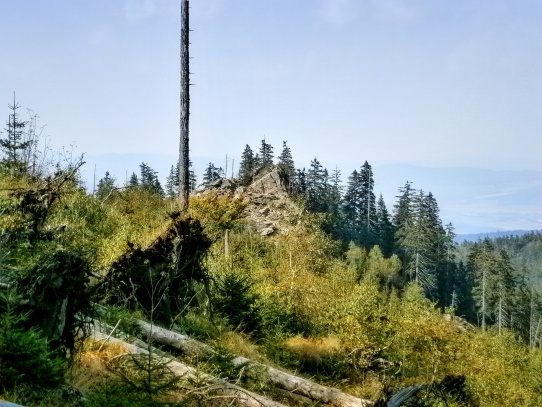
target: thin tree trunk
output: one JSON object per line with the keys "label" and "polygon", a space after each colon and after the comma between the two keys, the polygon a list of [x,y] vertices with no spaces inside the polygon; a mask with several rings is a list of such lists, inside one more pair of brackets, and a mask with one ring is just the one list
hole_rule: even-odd
{"label": "thin tree trunk", "polygon": [[189,56],[189,4],[188,0],[181,0],[181,26],[180,49],[180,87],[180,132],[179,155],[179,205],[182,212],[188,211],[189,199],[190,182],[189,169],[189,125],[190,103],[189,89],[190,85]]}
{"label": "thin tree trunk", "polygon": [[529,329],[529,343],[530,347],[534,347],[534,330],[533,326],[534,312],[533,295],[533,291],[531,288],[530,314]]}
{"label": "thin tree trunk", "polygon": [[419,281],[419,254],[420,253],[416,252],[415,275],[415,282],[418,283]]}
{"label": "thin tree trunk", "polygon": [[225,230],[224,243],[225,255],[225,259],[229,259],[230,258],[230,254],[229,235],[229,230],[227,229]]}
{"label": "thin tree trunk", "polygon": [[485,331],[485,323],[486,309],[485,298],[486,280],[486,276],[485,267],[482,271],[482,319],[481,323],[482,327],[482,331]]}
{"label": "thin tree trunk", "polygon": [[499,336],[501,336],[502,328],[502,292],[499,298]]}

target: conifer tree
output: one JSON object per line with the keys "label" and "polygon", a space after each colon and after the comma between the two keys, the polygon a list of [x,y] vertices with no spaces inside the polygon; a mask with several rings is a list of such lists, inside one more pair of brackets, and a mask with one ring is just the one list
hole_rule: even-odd
{"label": "conifer tree", "polygon": [[437,298],[439,292],[437,288],[437,276],[445,255],[444,244],[446,236],[439,217],[438,204],[431,193],[426,195],[423,191],[416,191],[412,189],[410,183],[407,182],[404,188],[400,189],[401,194],[395,207],[396,211],[394,220],[395,226],[396,249],[400,255],[403,265],[403,270],[410,279],[415,281],[422,285],[428,295]]}
{"label": "conifer tree", "polygon": [[143,189],[152,193],[160,196],[164,196],[164,192],[161,186],[160,182],[158,178],[157,172],[145,163],[140,163],[140,175],[139,186]]}
{"label": "conifer tree", "polygon": [[293,193],[299,196],[305,196],[307,192],[307,176],[305,168],[301,169],[297,169],[296,171],[295,180],[293,186]]}
{"label": "conifer tree", "polygon": [[450,223],[446,225],[443,237],[442,235],[441,260],[437,276],[437,280],[439,295],[439,301],[442,307],[448,307],[452,306],[454,294],[457,298],[456,286],[457,282],[457,277],[456,275],[457,269],[455,261],[456,253],[457,249],[454,240],[455,234],[453,225]]}
{"label": "conifer tree", "polygon": [[316,158],[311,161],[311,165],[307,172],[306,181],[306,196],[308,209],[313,212],[326,212],[326,198],[328,187],[328,180],[329,176],[327,171],[319,162]]}
{"label": "conifer tree", "polygon": [[203,180],[204,183],[206,183],[214,181],[220,179],[224,177],[224,172],[222,168],[220,167],[218,168],[212,163],[210,161],[204,173]]}
{"label": "conifer tree", "polygon": [[15,98],[15,92],[14,97],[13,105],[7,105],[12,112],[9,116],[5,130],[7,133],[7,139],[0,139],[0,148],[3,152],[4,156],[0,163],[5,168],[10,172],[19,174],[23,173],[27,170],[23,156],[24,150],[30,146],[30,141],[23,141],[24,130],[27,124],[27,122],[20,120],[18,110],[20,107]]}
{"label": "conifer tree", "polygon": [[343,200],[343,205],[342,209],[347,238],[355,243],[359,244],[360,240],[360,230],[361,226],[360,222],[362,201],[361,188],[361,179],[357,170],[354,170],[348,178],[347,188]]}
{"label": "conifer tree", "polygon": [[[176,166],[171,166],[169,175],[166,179],[165,192],[167,197],[172,198],[178,197],[179,193],[179,189],[180,175],[179,170],[180,166],[178,162]],[[197,180],[194,172],[192,167],[192,163],[193,162],[189,161],[189,190],[191,191],[195,190],[197,184]]]}
{"label": "conifer tree", "polygon": [[283,140],[283,149],[280,156],[278,158],[278,166],[283,175],[286,177],[288,191],[291,193],[293,189],[292,183],[294,182],[295,174],[295,169],[294,162],[292,157],[290,148],[287,146],[287,142]]}
{"label": "conifer tree", "polygon": [[327,230],[330,234],[336,238],[343,238],[343,224],[341,208],[342,198],[341,174],[340,170],[336,167],[331,174],[330,181],[328,188],[327,199],[327,211],[329,215]]}
{"label": "conifer tree", "polygon": [[99,199],[103,199],[107,197],[116,186],[116,179],[110,176],[110,172],[106,171],[105,176],[99,180],[97,187],[96,193],[96,197]]}
{"label": "conifer tree", "polygon": [[130,187],[138,187],[139,185],[139,180],[135,172],[133,172],[128,181],[127,186]]}
{"label": "conifer tree", "polygon": [[270,166],[274,165],[273,164],[273,148],[270,144],[266,143],[265,137],[261,142],[260,153],[260,160],[258,169]]}
{"label": "conifer tree", "polygon": [[261,156],[257,153],[255,154],[254,155],[254,171],[255,175],[261,168],[263,168],[262,160]]}
{"label": "conifer tree", "polygon": [[383,198],[381,194],[377,202],[376,211],[376,223],[377,239],[377,243],[385,257],[389,257],[393,254],[394,242],[394,229],[390,219],[390,216]]}
{"label": "conifer tree", "polygon": [[256,170],[256,159],[252,150],[250,146],[247,144],[242,154],[241,159],[239,171],[239,178],[241,185],[248,186],[253,180]]}
{"label": "conifer tree", "polygon": [[407,181],[404,187],[400,188],[399,189],[400,196],[396,196],[397,202],[394,206],[394,210],[393,223],[395,231],[395,252],[399,254],[403,264],[403,271],[406,271],[409,253],[407,253],[405,242],[414,226],[414,216],[412,212],[412,204],[414,193],[411,183]]}
{"label": "conifer tree", "polygon": [[495,321],[498,327],[499,334],[501,334],[504,329],[511,328],[510,322],[510,318],[515,308],[515,296],[517,285],[515,273],[509,256],[505,249],[501,249],[497,255],[495,287],[496,291],[493,295],[493,309],[492,311],[495,316]]}
{"label": "conifer tree", "polygon": [[374,193],[374,181],[371,167],[366,160],[359,173],[360,190],[360,210],[359,212],[361,228],[360,232],[361,238],[361,244],[365,246],[371,246],[377,243],[376,222],[377,224],[376,211],[376,201]]}
{"label": "conifer tree", "polygon": [[172,198],[178,196],[178,193],[176,193],[179,184],[178,175],[178,169],[177,172],[174,165],[172,165],[170,169],[170,173],[166,179],[165,189],[165,193],[168,198]]}
{"label": "conifer tree", "polygon": [[490,311],[493,307],[492,300],[492,292],[495,285],[496,265],[495,249],[488,238],[479,243],[475,243],[469,252],[467,265],[468,271],[472,276],[473,282],[473,298],[475,303],[479,324],[484,331],[487,324],[492,322],[492,316]]}
{"label": "conifer tree", "polygon": [[472,322],[476,322],[476,313],[474,300],[472,295],[474,282],[473,277],[469,272],[467,266],[463,261],[453,264],[453,283],[452,292],[450,296],[450,307],[455,310],[456,314],[463,317]]}
{"label": "conifer tree", "polygon": [[540,338],[541,331],[536,332],[535,324],[537,326],[542,317],[542,309],[540,296],[529,282],[525,265],[515,272],[516,281],[512,309],[508,316],[508,325],[513,332],[518,332],[525,341],[531,346],[535,346],[537,341],[540,346]]}

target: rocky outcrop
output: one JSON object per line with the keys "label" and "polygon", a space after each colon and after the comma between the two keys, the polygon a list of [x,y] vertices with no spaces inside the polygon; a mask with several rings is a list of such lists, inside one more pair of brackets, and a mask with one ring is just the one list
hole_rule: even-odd
{"label": "rocky outcrop", "polygon": [[249,193],[261,195],[272,195],[282,197],[287,197],[288,195],[286,184],[284,178],[276,167],[271,167],[270,169],[264,170],[255,177],[255,181],[244,189]]}
{"label": "rocky outcrop", "polygon": [[245,198],[248,204],[245,210],[248,224],[255,232],[264,236],[268,236],[289,231],[297,225],[300,213],[300,209],[292,200],[288,193],[286,183],[278,168],[274,166],[262,169],[256,176],[253,183],[248,186],[239,186],[236,179],[221,179],[205,184],[193,194],[197,196],[213,193]]}

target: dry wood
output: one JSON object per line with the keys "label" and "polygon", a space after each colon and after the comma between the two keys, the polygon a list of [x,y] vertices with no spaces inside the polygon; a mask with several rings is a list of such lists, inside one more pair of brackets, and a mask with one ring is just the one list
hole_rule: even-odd
{"label": "dry wood", "polygon": [[[209,396],[210,398],[217,397],[222,397],[227,398],[232,401],[232,405],[240,405],[250,407],[286,407],[286,406],[258,394],[254,393],[234,384],[226,382],[222,380],[200,372],[193,368],[175,360],[168,358],[167,365],[170,370],[177,376],[190,380],[208,383],[203,389],[208,393],[220,393],[220,396]],[[129,353],[146,354],[150,351],[140,346],[146,346],[138,340],[138,346],[113,337],[109,337],[103,333],[97,332],[93,336],[99,340],[105,340],[122,345]]]}
{"label": "dry wood", "polygon": [[[247,366],[256,367],[261,374],[272,383],[278,387],[322,403],[331,404],[338,407],[360,407],[373,406],[374,402],[364,399],[358,398],[340,391],[340,390],[324,386],[314,382],[268,366],[255,362],[243,357],[235,357],[230,362],[235,366]],[[211,357],[217,353],[212,347],[182,334],[178,333],[147,323],[143,321],[139,321],[139,325],[143,333],[158,343],[172,348],[181,351],[190,356],[196,356],[204,358]]]}

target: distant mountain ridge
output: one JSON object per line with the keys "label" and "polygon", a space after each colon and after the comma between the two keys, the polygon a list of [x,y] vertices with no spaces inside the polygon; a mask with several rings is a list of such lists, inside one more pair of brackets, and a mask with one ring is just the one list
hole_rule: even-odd
{"label": "distant mountain ridge", "polygon": [[389,208],[393,205],[398,186],[404,185],[407,180],[413,182],[413,187],[428,192],[432,192],[438,202],[443,223],[452,222],[457,234],[468,234],[491,233],[495,231],[519,231],[540,230],[542,226],[542,171],[529,171],[495,170],[457,167],[451,168],[425,167],[403,164],[373,166],[375,181],[375,190],[382,192]]}
{"label": "distant mountain ridge", "polygon": [[456,236],[454,240],[458,243],[461,243],[465,241],[470,242],[475,242],[487,238],[493,239],[496,238],[508,236],[520,236],[531,233],[542,233],[542,230],[512,230],[508,231],[500,231],[485,233],[464,234],[460,234]]}

